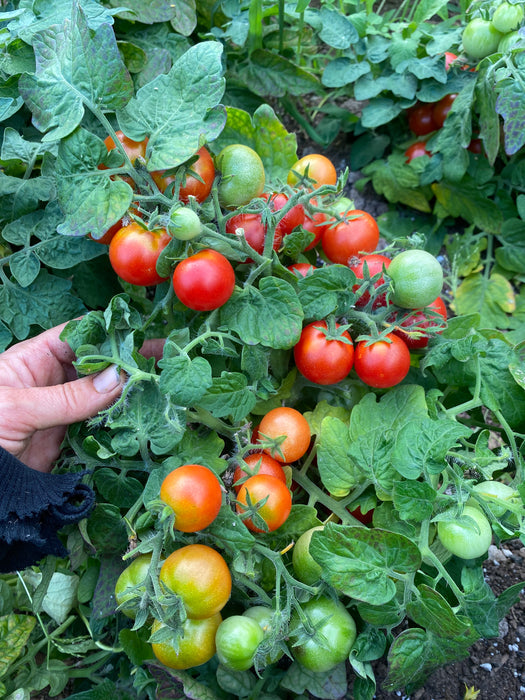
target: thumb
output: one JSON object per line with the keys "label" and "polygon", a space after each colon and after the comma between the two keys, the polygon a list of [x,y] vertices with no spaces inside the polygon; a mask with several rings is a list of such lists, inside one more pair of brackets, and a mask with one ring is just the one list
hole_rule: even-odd
{"label": "thumb", "polygon": [[116,366],[111,365],[97,375],[82,378],[54,386],[34,388],[27,391],[31,394],[31,408],[30,412],[33,417],[34,427],[39,430],[69,424],[90,418],[109,406],[121,393],[123,385],[123,381]]}

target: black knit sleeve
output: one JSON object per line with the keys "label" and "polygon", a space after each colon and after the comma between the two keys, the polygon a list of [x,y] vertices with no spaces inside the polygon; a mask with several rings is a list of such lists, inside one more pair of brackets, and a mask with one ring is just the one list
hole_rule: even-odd
{"label": "black knit sleeve", "polygon": [[30,468],[0,447],[0,573],[16,571],[37,563],[40,559],[49,554],[64,556],[68,553],[56,534],[66,524],[78,522],[89,514],[95,502],[95,495],[91,488],[81,482],[83,473],[52,474],[40,472]]}

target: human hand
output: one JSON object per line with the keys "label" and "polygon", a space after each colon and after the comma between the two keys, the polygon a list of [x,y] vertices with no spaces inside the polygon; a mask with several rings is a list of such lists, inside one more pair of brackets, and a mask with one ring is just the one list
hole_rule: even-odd
{"label": "human hand", "polygon": [[119,374],[115,366],[110,366],[99,374],[78,379],[72,361],[76,358],[68,344],[59,339],[65,323],[35,337],[18,343],[0,354],[0,445],[27,465],[41,471],[49,471],[60,452],[60,447],[68,425],[92,417],[115,401],[120,394],[125,380]]}

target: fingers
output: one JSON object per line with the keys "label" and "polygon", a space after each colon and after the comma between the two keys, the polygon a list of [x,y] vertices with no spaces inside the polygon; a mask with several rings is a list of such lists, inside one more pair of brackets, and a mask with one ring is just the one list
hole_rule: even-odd
{"label": "fingers", "polygon": [[31,422],[34,430],[41,430],[58,426],[67,425],[93,417],[100,411],[108,407],[120,394],[123,386],[123,382],[115,366],[111,365],[102,372],[94,376],[86,377],[54,386],[29,388],[19,391],[19,409],[23,406],[29,417],[26,423]]}

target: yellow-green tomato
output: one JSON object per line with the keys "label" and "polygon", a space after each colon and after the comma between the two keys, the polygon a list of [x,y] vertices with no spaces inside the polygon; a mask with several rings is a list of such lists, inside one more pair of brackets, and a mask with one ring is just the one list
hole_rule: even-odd
{"label": "yellow-green tomato", "polygon": [[217,657],[222,665],[231,670],[242,671],[249,669],[253,665],[257,648],[264,638],[264,632],[256,620],[243,615],[232,615],[222,621],[217,630],[215,640]]}
{"label": "yellow-green tomato", "polygon": [[218,187],[219,200],[222,206],[229,208],[234,208],[246,204],[263,193],[265,182],[265,174],[263,162],[257,152],[251,148],[242,144],[232,144],[222,149],[217,157],[217,166],[221,173],[221,177]]}
{"label": "yellow-green tomato", "polygon": [[491,21],[476,17],[467,24],[463,32],[462,39],[463,47],[468,56],[475,60],[480,60],[496,52],[498,48],[498,45],[503,36],[496,28]]}
{"label": "yellow-green tomato", "polygon": [[202,230],[201,222],[197,213],[188,207],[179,207],[172,210],[170,217],[170,221],[168,228],[170,235],[179,240],[190,240],[200,235]]}
{"label": "yellow-green tomato", "polygon": [[461,515],[469,517],[474,522],[450,521],[441,521],[437,522],[438,536],[443,546],[454,555],[463,559],[473,559],[485,555],[492,541],[492,532],[490,524],[487,518],[478,508],[466,505]]}
{"label": "yellow-green tomato", "polygon": [[300,581],[308,585],[312,585],[320,579],[322,571],[321,567],[313,558],[309,551],[309,547],[312,535],[316,531],[322,530],[324,526],[316,526],[306,531],[297,539],[292,552],[292,564],[295,577]]}
{"label": "yellow-green tomato", "polygon": [[[215,653],[215,636],[222,619],[221,613],[217,613],[205,619],[186,619],[182,627],[182,633],[180,637],[158,643],[152,643],[152,650],[158,660],[167,667],[178,670],[183,670],[195,667],[205,663],[211,659]],[[158,620],[153,620],[151,634],[167,626]]]}
{"label": "yellow-green tomato", "polygon": [[507,507],[506,503],[519,496],[517,492],[511,487],[501,482],[490,480],[478,483],[473,487],[473,491],[486,498],[489,507],[496,517],[501,517],[507,511]]}
{"label": "yellow-green tomato", "polygon": [[140,597],[145,593],[145,588],[146,578],[151,560],[151,554],[143,554],[136,557],[123,571],[118,578],[115,587],[115,597],[117,605],[120,606],[120,611],[130,618],[135,619],[138,607]]}
{"label": "yellow-green tomato", "polygon": [[308,628],[316,630],[312,635],[304,641],[303,636],[308,630],[302,623],[297,610],[293,613],[290,621],[289,638],[289,648],[294,658],[306,669],[316,672],[325,672],[330,670],[347,659],[356,638],[356,624],[341,601],[326,597],[321,597],[309,601],[301,606],[308,621]]}
{"label": "yellow-green tomato", "polygon": [[[249,617],[258,623],[262,630],[265,638],[272,633],[274,624],[274,611],[266,606],[261,605],[257,606],[253,606],[244,611],[243,616]],[[283,650],[277,647],[275,650],[267,654],[265,660],[267,666],[278,661],[283,655]]]}

